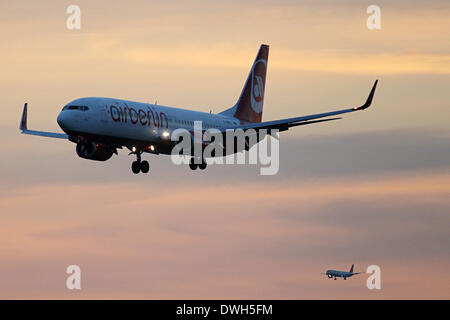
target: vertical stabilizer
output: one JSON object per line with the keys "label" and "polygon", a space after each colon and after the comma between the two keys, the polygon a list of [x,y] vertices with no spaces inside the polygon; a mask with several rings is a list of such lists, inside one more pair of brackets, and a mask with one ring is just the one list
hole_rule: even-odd
{"label": "vertical stabilizer", "polygon": [[221,114],[234,117],[244,122],[258,123],[262,121],[262,116],[265,88],[266,76],[268,61],[269,46],[262,44],[257,55],[236,105],[233,107],[220,113]]}

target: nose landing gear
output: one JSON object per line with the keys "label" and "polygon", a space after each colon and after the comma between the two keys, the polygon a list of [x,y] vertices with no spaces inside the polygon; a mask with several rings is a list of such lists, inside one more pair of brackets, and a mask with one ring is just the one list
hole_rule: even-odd
{"label": "nose landing gear", "polygon": [[140,172],[144,173],[148,173],[149,171],[149,165],[148,161],[144,160],[145,161],[141,161],[141,158],[142,150],[136,150],[134,147],[133,150],[130,154],[135,154],[137,158],[137,160],[132,162],[131,168],[133,173],[136,174],[137,174]]}
{"label": "nose landing gear", "polygon": [[135,161],[133,162],[131,167],[134,174],[138,174],[140,172],[144,173],[148,173],[149,169],[149,165],[148,161],[144,161],[146,160],[142,161]]}

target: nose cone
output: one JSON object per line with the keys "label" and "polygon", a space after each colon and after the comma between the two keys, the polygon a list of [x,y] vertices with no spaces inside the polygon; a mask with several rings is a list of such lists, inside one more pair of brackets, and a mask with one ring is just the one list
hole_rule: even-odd
{"label": "nose cone", "polygon": [[67,112],[61,111],[58,116],[57,118],[57,122],[60,127],[63,131],[66,131],[68,128],[68,119]]}

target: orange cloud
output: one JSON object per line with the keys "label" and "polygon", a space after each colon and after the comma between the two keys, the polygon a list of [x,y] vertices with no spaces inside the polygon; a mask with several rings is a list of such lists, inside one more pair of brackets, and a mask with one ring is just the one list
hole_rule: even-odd
{"label": "orange cloud", "polygon": [[[329,282],[319,276],[322,268],[340,265],[340,247],[349,248],[352,243],[364,246],[370,243],[368,250],[373,250],[377,244],[371,242],[371,232],[360,227],[337,223],[324,223],[321,212],[336,203],[347,203],[347,210],[361,199],[370,199],[371,203],[407,203],[403,199],[425,199],[443,208],[449,208],[450,174],[430,174],[411,176],[396,176],[365,179],[278,182],[273,184],[245,183],[239,185],[179,187],[161,188],[155,185],[122,183],[114,184],[48,185],[35,186],[2,192],[0,207],[3,217],[0,233],[1,266],[0,274],[8,277],[0,292],[1,297],[71,297],[60,284],[63,274],[54,273],[55,268],[63,270],[66,264],[79,263],[86,271],[86,288],[79,296],[86,298],[112,297],[119,298],[139,297],[152,298],[202,298],[206,297],[227,298],[302,298],[373,297],[364,286],[364,276],[354,281],[360,289],[354,290],[348,288],[338,292],[328,288]],[[386,269],[383,285],[387,288],[377,296],[381,298],[444,297],[445,292],[437,276],[424,273],[420,284],[413,283],[401,272],[407,260],[397,260],[389,256],[368,255],[377,261],[372,261],[363,255],[356,261],[359,269],[376,262]],[[401,217],[402,227],[394,233],[400,239],[414,232],[432,232],[436,236],[440,231],[441,216],[430,213],[431,220],[418,224],[417,216],[404,211],[381,215],[377,223],[373,224],[374,215],[370,215],[373,230],[394,237],[383,223],[398,223],[389,216]],[[408,270],[418,273],[431,268],[435,270],[450,263],[445,255],[423,264],[412,254]],[[53,284],[44,288],[40,278],[31,278],[32,271],[37,266],[44,277],[50,278]],[[31,284],[40,288],[39,292],[28,292],[25,287]],[[368,212],[359,212],[360,222]],[[335,214],[343,217],[348,213],[343,211]],[[420,287],[430,290],[422,293]],[[271,290],[275,285],[280,291]]]}

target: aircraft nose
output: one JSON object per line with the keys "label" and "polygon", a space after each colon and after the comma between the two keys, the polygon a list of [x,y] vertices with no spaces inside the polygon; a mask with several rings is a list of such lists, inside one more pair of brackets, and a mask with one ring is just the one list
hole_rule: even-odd
{"label": "aircraft nose", "polygon": [[62,112],[64,111],[60,112],[57,118],[57,122],[60,127],[64,130],[67,126],[67,116],[66,112]]}

